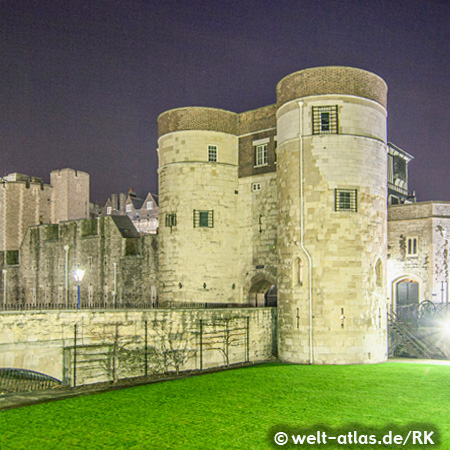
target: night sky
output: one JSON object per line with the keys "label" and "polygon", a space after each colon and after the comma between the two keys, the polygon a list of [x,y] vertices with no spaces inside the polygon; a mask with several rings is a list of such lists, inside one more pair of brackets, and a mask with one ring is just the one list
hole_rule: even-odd
{"label": "night sky", "polygon": [[167,109],[185,106],[211,106],[239,112],[274,103],[276,83],[290,73],[313,66],[342,65],[363,68],[382,76],[389,86],[388,109],[388,136],[390,141],[415,156],[410,166],[410,188],[416,190],[418,200],[450,200],[450,125],[450,0],[323,0],[273,1],[71,0],[0,0],[0,176],[15,171],[48,179],[51,169],[70,167],[88,172],[91,177],[91,200],[103,203],[112,192],[127,192],[131,186],[141,195],[157,191],[157,116]]}

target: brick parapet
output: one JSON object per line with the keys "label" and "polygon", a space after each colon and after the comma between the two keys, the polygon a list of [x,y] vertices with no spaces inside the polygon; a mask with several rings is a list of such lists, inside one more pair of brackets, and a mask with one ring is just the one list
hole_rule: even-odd
{"label": "brick parapet", "polygon": [[158,118],[158,136],[160,137],[170,132],[190,130],[202,130],[222,132],[237,135],[239,126],[239,117],[237,113],[220,109],[201,107],[186,107],[170,110],[162,113]]}
{"label": "brick parapet", "polygon": [[267,106],[252,110],[244,112],[239,114],[239,135],[242,135],[272,128],[276,128],[276,116],[277,104]]}
{"label": "brick parapet", "polygon": [[316,95],[336,94],[353,95],[369,99],[377,102],[385,108],[387,107],[387,86],[382,78],[370,72],[360,69],[348,67],[329,66],[327,67],[320,67],[303,70],[289,75],[282,79],[277,86],[277,105],[278,107],[293,99]]}
{"label": "brick parapet", "polygon": [[422,219],[434,217],[450,218],[450,202],[439,202],[429,201],[427,202],[422,202],[398,205],[390,205],[388,211],[388,221]]}

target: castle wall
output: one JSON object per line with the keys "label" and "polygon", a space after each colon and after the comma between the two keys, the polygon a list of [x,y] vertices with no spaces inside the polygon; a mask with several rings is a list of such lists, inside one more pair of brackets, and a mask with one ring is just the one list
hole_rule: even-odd
{"label": "castle wall", "polygon": [[[279,105],[278,114],[278,246],[279,264],[278,268],[279,352],[281,359],[292,362],[345,363],[378,362],[386,359],[386,216],[387,187],[386,110],[370,98],[362,98],[351,95],[335,95],[334,92],[346,92],[348,77],[341,79],[340,85],[332,84],[331,91],[322,85],[321,72],[313,70],[307,74],[294,74],[282,80],[278,86]],[[336,106],[336,129],[334,133],[314,133],[312,111],[314,107]],[[337,189],[351,191],[355,201],[355,210],[336,210]],[[303,79],[315,79],[311,86],[302,85]],[[294,97],[298,79],[298,99],[284,103]],[[354,84],[360,79],[360,71],[355,71]],[[369,73],[368,78],[374,77],[377,87],[380,79]],[[350,82],[349,94],[357,92]]]}
{"label": "castle wall", "polygon": [[19,248],[23,238],[29,226],[39,223],[49,223],[51,219],[51,202],[53,191],[52,187],[46,184],[42,184],[37,182],[23,181],[7,181],[0,185],[0,250],[16,250]]}
{"label": "castle wall", "polygon": [[[161,345],[170,346],[184,352],[189,356],[188,360],[181,366],[181,370],[207,368],[227,365],[223,350],[227,350],[223,340],[224,324],[228,323],[242,342],[238,345],[231,343],[228,352],[230,363],[260,361],[270,358],[273,354],[275,346],[275,328],[276,312],[275,308],[241,308],[208,310],[84,311],[11,312],[1,313],[0,328],[0,367],[21,368],[41,372],[54,377],[69,385],[73,384],[73,360],[74,326],[77,325],[77,344],[78,350],[77,385],[111,380],[111,375],[97,361],[87,362],[83,352],[83,347],[97,344],[96,348],[90,346],[88,353],[100,352],[103,343],[103,351],[114,342],[115,330],[119,333],[118,345],[134,349],[133,344],[142,351],[145,339],[145,320],[148,326],[147,338],[149,374],[154,371],[161,373],[161,367],[155,367],[153,349],[160,349]],[[124,366],[119,361],[119,370],[124,370],[123,376],[140,376],[144,375],[143,357],[140,365],[136,366],[134,371]],[[211,334],[213,322],[220,331],[213,345]],[[203,325],[203,341],[200,345],[201,321]],[[170,343],[166,339],[173,339]]]}
{"label": "castle wall", "polygon": [[[238,296],[238,241],[236,237],[237,224],[241,221],[241,213],[238,208],[238,153],[237,136],[224,131],[237,131],[231,127],[237,124],[237,115],[226,111],[203,108],[186,108],[162,114],[159,119],[160,136],[159,143],[159,178],[160,222],[159,237],[160,297],[161,301],[234,303],[240,300]],[[209,161],[209,149],[212,145],[216,150],[217,161]],[[186,124],[204,129],[190,130]],[[173,122],[173,114],[177,115],[177,127]],[[169,223],[170,216],[175,217],[176,223]],[[170,128],[166,123],[168,117],[172,119]],[[183,111],[183,120],[179,117]]]}
{"label": "castle wall", "polygon": [[89,175],[84,172],[66,168],[59,170],[55,170],[50,173],[50,183],[53,187],[52,210],[52,223],[89,217],[90,188],[89,183]]}
{"label": "castle wall", "polygon": [[[27,305],[51,305],[66,308],[66,246],[68,255],[67,276],[68,283],[67,302],[68,308],[77,308],[77,287],[72,272],[78,267],[85,269],[85,275],[81,284],[81,299],[83,306],[94,305],[98,306],[131,305],[137,307],[142,303],[150,304],[156,302],[158,278],[157,255],[157,236],[147,236],[139,238],[127,238],[123,236],[111,217],[88,219],[30,227],[20,249],[19,266],[10,267],[4,259],[2,267],[8,270],[8,307],[17,307]],[[13,271],[18,274],[15,278],[11,278]]]}
{"label": "castle wall", "polygon": [[[265,293],[271,285],[276,285],[277,275],[277,255],[276,251],[277,235],[277,179],[276,172],[239,178],[239,209],[241,217],[236,238],[239,239],[240,283],[242,291],[241,295],[244,302],[252,302],[256,299],[255,295],[259,293]],[[258,185],[259,190],[254,189],[254,184]],[[263,280],[267,282],[261,284]]]}

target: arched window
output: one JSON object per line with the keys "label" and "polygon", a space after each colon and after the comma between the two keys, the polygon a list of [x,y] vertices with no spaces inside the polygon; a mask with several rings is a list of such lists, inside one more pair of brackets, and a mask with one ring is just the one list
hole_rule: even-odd
{"label": "arched window", "polygon": [[302,259],[298,257],[296,259],[294,263],[293,270],[293,284],[297,286],[303,286],[304,272],[304,267]]}

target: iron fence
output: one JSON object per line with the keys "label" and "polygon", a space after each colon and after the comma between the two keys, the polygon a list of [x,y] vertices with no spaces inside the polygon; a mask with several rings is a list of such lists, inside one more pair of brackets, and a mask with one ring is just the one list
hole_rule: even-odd
{"label": "iron fence", "polygon": [[61,381],[47,375],[37,372],[25,369],[5,368],[0,368],[0,394],[9,393],[28,391],[32,391],[52,388],[61,385]]}
{"label": "iron fence", "polygon": [[[252,303],[223,303],[201,302],[166,302],[160,303],[157,301],[154,302],[118,303],[105,302],[93,303],[81,303],[79,309],[77,304],[51,303],[16,303],[0,304],[0,311],[35,311],[58,310],[102,310],[106,309],[111,310],[150,309],[209,309],[232,308],[250,308],[265,307]],[[277,306],[272,304],[269,306]]]}

